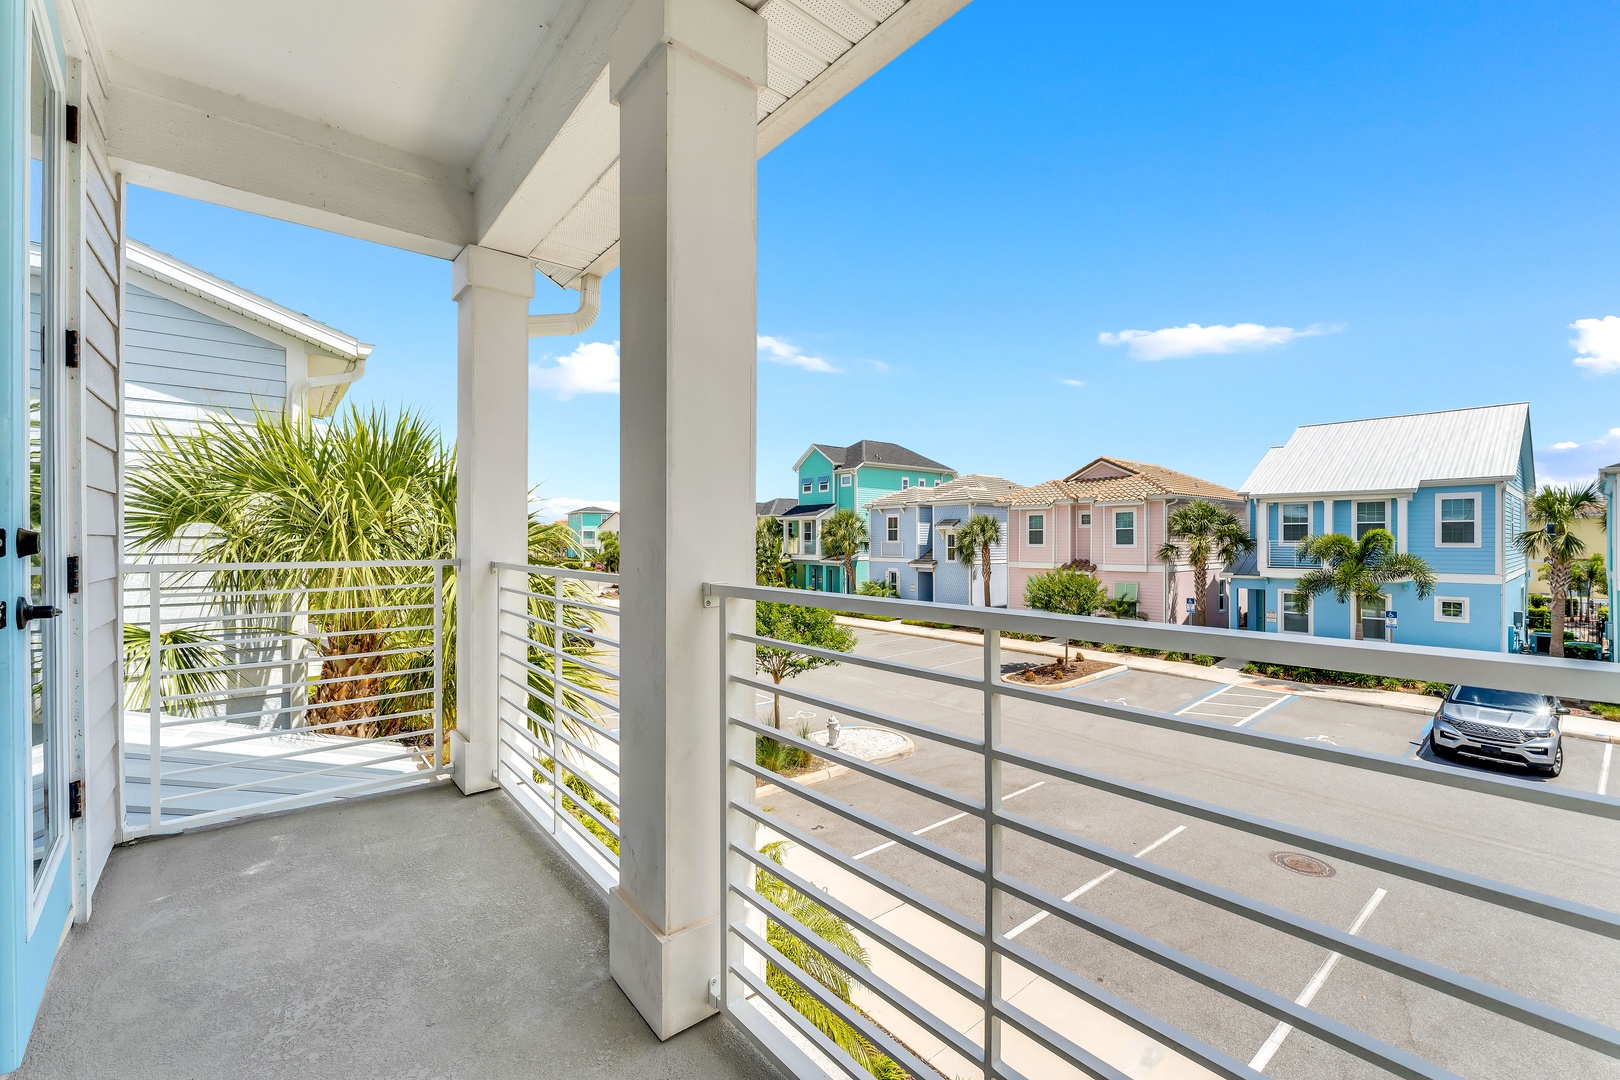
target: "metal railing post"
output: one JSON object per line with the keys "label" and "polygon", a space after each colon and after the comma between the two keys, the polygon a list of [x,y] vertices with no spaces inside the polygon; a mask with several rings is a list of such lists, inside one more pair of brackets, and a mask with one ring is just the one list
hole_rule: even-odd
{"label": "metal railing post", "polygon": [[433,572],[433,685],[432,700],[434,740],[434,759],[436,767],[441,769],[446,765],[443,717],[444,660],[443,621],[443,586],[444,566],[443,562],[435,562]]}
{"label": "metal railing post", "polygon": [[162,759],[161,749],[163,693],[162,665],[163,661],[161,606],[161,571],[154,570],[149,573],[149,657],[148,668],[149,690],[149,782],[150,816],[149,827],[155,829],[161,826],[161,781]]}
{"label": "metal railing post", "polygon": [[563,813],[562,784],[560,759],[562,742],[557,733],[561,718],[563,674],[561,639],[563,621],[562,614],[562,593],[561,574],[551,576],[553,602],[551,644],[553,667],[551,730],[552,794],[553,800],[553,832],[557,831]]}
{"label": "metal railing post", "polygon": [[995,1065],[1001,1058],[1001,1032],[997,1012],[1001,996],[1001,968],[996,940],[1003,921],[1003,901],[997,882],[1002,860],[1002,834],[998,823],[1003,785],[1002,766],[999,756],[1002,727],[1002,700],[996,689],[1002,668],[1000,632],[987,627],[983,632],[983,678],[984,853],[983,857],[984,891],[984,975],[983,1076],[987,1080],[996,1076]]}

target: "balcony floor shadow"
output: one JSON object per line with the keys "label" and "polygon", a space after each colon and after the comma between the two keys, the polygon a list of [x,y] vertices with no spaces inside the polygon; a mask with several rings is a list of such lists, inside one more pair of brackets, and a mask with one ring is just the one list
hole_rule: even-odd
{"label": "balcony floor shadow", "polygon": [[775,1078],[780,1074],[719,1017],[660,1044],[607,973],[607,910],[602,896],[503,792],[466,797],[445,783],[128,845],[115,851],[94,897],[93,918],[71,933],[51,979],[25,1062],[11,1080],[191,1078],[390,1078]]}

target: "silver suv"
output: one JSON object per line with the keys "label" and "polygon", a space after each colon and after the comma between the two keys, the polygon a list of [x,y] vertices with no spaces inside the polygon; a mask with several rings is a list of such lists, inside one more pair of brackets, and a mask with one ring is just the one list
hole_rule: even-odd
{"label": "silver suv", "polygon": [[1459,685],[1452,687],[1434,717],[1430,733],[1430,747],[1437,756],[1448,759],[1461,754],[1521,764],[1542,775],[1554,777],[1560,774],[1563,762],[1560,717],[1570,711],[1554,696]]}

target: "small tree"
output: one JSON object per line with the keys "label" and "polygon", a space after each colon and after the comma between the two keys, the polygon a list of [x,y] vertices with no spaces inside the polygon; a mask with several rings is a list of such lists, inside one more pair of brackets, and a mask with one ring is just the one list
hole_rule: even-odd
{"label": "small tree", "polygon": [[[1094,575],[1067,567],[1062,567],[1031,577],[1026,584],[1025,603],[1028,608],[1060,614],[1088,616],[1104,606],[1107,600],[1105,591]],[[1067,637],[1064,641],[1063,667],[1067,667],[1070,661],[1069,647],[1074,643]]]}
{"label": "small tree", "polygon": [[[855,632],[838,624],[832,612],[818,608],[762,602],[756,604],[756,632],[758,636],[838,652],[851,652],[856,644]],[[805,672],[836,663],[830,659],[779,647],[756,645],[756,668],[770,675],[774,684],[779,686],[784,679],[795,677]],[[780,697],[779,693],[773,697],[773,727],[781,729]]]}
{"label": "small tree", "polygon": [[822,552],[824,556],[839,561],[845,569],[845,593],[854,593],[855,562],[864,550],[869,538],[867,525],[860,515],[846,507],[837,510],[823,523],[821,539]]}
{"label": "small tree", "polygon": [[1515,542],[1528,558],[1544,561],[1551,595],[1550,616],[1550,655],[1555,658],[1564,656],[1563,634],[1572,568],[1585,552],[1585,544],[1573,532],[1575,520],[1596,512],[1604,504],[1594,485],[1582,488],[1545,486],[1529,501],[1527,508],[1530,527],[1516,537]]}
{"label": "small tree", "polygon": [[601,534],[599,538],[600,547],[599,560],[603,570],[610,573],[618,573],[620,568],[620,549],[618,533],[609,531]]}
{"label": "small tree", "polygon": [[1409,553],[1397,552],[1395,537],[1387,529],[1376,528],[1370,530],[1358,540],[1336,533],[1307,538],[1296,547],[1300,561],[1318,561],[1320,565],[1301,574],[1295,585],[1294,610],[1300,614],[1308,613],[1311,599],[1329,592],[1341,603],[1352,604],[1352,638],[1363,640],[1362,605],[1375,602],[1382,609],[1384,588],[1393,583],[1406,582],[1413,584],[1420,599],[1432,594],[1437,580],[1434,570],[1423,558]]}
{"label": "small tree", "polygon": [[974,514],[956,532],[957,558],[971,570],[977,561],[982,571],[984,606],[988,609],[991,605],[991,553],[993,546],[1002,542],[1003,537],[1002,524],[998,518],[990,514]]}
{"label": "small tree", "polygon": [[759,519],[756,526],[756,583],[761,586],[778,587],[789,587],[792,579],[791,570],[792,564],[784,550],[784,527],[780,519],[767,517]]}
{"label": "small tree", "polygon": [[1207,500],[1197,500],[1178,507],[1169,516],[1167,526],[1169,539],[1159,548],[1158,559],[1172,567],[1182,556],[1184,547],[1187,561],[1191,564],[1194,577],[1195,623],[1207,626],[1207,603],[1208,565],[1212,559],[1223,565],[1230,564],[1243,554],[1255,550],[1256,543],[1236,517],[1227,509]]}

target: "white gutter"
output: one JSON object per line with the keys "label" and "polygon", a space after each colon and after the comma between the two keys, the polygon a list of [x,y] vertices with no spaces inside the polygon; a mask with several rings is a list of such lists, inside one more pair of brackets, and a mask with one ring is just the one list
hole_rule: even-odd
{"label": "white gutter", "polygon": [[600,277],[593,274],[582,274],[579,279],[580,304],[577,310],[571,313],[532,315],[528,317],[528,333],[530,337],[565,336],[580,334],[592,326],[600,310]]}
{"label": "white gutter", "polygon": [[[344,387],[357,381],[365,374],[366,362],[363,358],[354,362],[348,370],[338,373],[304,378],[296,381],[290,389],[289,396],[295,401],[301,401],[306,413],[310,413],[308,394],[309,390],[330,387]],[[334,407],[341,399],[341,393],[333,403]]]}

